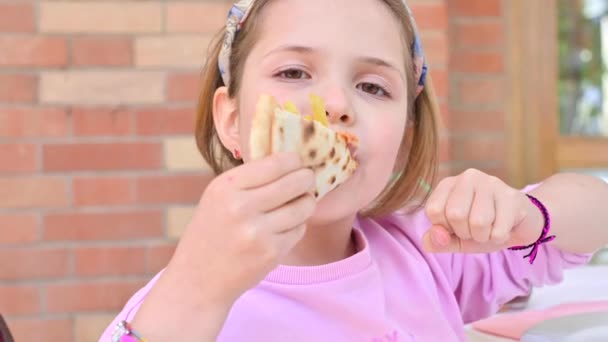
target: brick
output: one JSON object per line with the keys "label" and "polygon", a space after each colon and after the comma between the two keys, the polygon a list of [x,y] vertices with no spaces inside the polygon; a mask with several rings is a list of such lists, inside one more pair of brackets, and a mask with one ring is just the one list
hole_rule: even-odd
{"label": "brick", "polygon": [[186,101],[193,102],[198,99],[200,86],[200,75],[197,73],[179,73],[168,75],[167,84],[167,97],[169,101]]}
{"label": "brick", "polygon": [[72,341],[72,320],[67,318],[54,319],[24,318],[19,318],[17,319],[9,319],[7,323],[16,342],[17,341]]}
{"label": "brick", "polygon": [[69,274],[68,255],[68,251],[61,249],[20,248],[5,248],[0,250],[0,260],[10,260],[10,262],[4,262],[0,263],[0,280],[44,279],[63,277]]}
{"label": "brick", "polygon": [[438,155],[438,159],[439,163],[442,163],[447,162],[451,160],[452,150],[452,146],[449,140],[444,138],[445,139],[440,139],[438,148],[439,150]]}
{"label": "brick", "polygon": [[167,32],[176,33],[208,33],[215,32],[225,25],[227,15],[231,4],[224,2],[192,2],[174,1],[167,4],[165,24],[165,28]]}
{"label": "brick", "polygon": [[438,123],[440,136],[443,135],[448,134],[448,132],[451,128],[452,119],[451,121],[451,113],[450,109],[448,105],[448,101],[444,100],[439,103],[439,111],[440,111],[438,119],[439,121]]}
{"label": "brick", "polygon": [[92,171],[109,170],[130,170],[159,169],[162,165],[161,148],[160,144],[154,143],[101,143],[97,144],[51,144],[43,146],[43,164],[44,170],[51,171],[81,171],[88,170]]}
{"label": "brick", "polygon": [[74,178],[73,182],[74,202],[74,206],[113,206],[133,204],[135,202],[134,193],[134,184],[129,178],[113,177],[90,177],[86,178]]}
{"label": "brick", "polygon": [[163,235],[163,216],[161,211],[157,210],[135,210],[137,211],[119,212],[93,213],[55,213],[46,215],[43,219],[43,239],[51,241],[84,241],[101,240],[116,241],[151,238],[159,237]]}
{"label": "brick", "polygon": [[202,195],[204,190],[209,182],[213,179],[212,173],[201,173],[203,174],[156,176],[142,176],[137,179],[136,186],[136,198],[139,203],[153,204],[164,203],[196,203]]}
{"label": "brick", "polygon": [[469,73],[503,73],[505,68],[504,63],[504,58],[500,52],[484,52],[470,51],[466,51],[458,51],[451,54],[450,70]]}
{"label": "brick", "polygon": [[176,138],[168,138],[164,140],[163,149],[165,165],[168,170],[177,171],[185,171],[190,170],[207,171],[211,170],[202,157],[197,147],[194,137],[180,137]]}
{"label": "brick", "polygon": [[146,272],[149,274],[155,274],[162,270],[166,267],[172,256],[174,252],[176,247],[175,243],[152,246],[147,248],[146,261]]}
{"label": "brick", "polygon": [[449,94],[448,95],[449,87],[449,72],[445,69],[433,69],[431,73],[434,89],[437,97],[443,99],[447,99]]}
{"label": "brick", "polygon": [[0,36],[0,51],[4,51],[0,55],[0,67],[62,67],[66,66],[68,57],[66,40],[64,38],[54,37],[32,36]]}
{"label": "brick", "polygon": [[193,216],[196,207],[172,207],[167,209],[167,237],[171,239],[179,239],[182,235],[185,229]]}
{"label": "brick", "polygon": [[448,1],[450,13],[451,15],[473,17],[497,17],[501,16],[502,10],[501,8],[502,4],[501,0],[452,0]]}
{"label": "brick", "polygon": [[79,248],[74,251],[75,265],[75,274],[82,277],[93,276],[113,276],[143,274],[145,270],[145,249],[142,247],[118,247],[96,248]]}
{"label": "brick", "polygon": [[12,144],[0,144],[0,149],[3,153],[0,153],[0,173],[7,172],[5,173],[24,172],[32,172],[38,169],[38,159],[37,154],[38,148],[36,144],[14,143]]}
{"label": "brick", "polygon": [[36,95],[38,87],[38,81],[36,76],[26,74],[4,73],[0,73],[0,102],[15,103],[24,103],[35,102],[37,96]]}
{"label": "brick", "polygon": [[40,296],[39,291],[36,287],[23,285],[19,286],[4,286],[0,285],[0,311],[4,316],[9,315],[19,315],[32,314],[40,312]]}
{"label": "brick", "polygon": [[0,179],[0,207],[7,208],[56,208],[65,207],[69,204],[67,183],[63,179],[52,177],[5,177]]}
{"label": "brick", "polygon": [[506,167],[499,164],[503,163],[495,162],[482,162],[468,162],[453,168],[453,174],[458,175],[470,168],[477,169],[489,175],[498,177],[498,178],[503,180],[507,180],[507,174],[508,172]]}
{"label": "brick", "polygon": [[448,59],[450,56],[448,49],[449,44],[447,40],[447,36],[444,34],[440,34],[434,33],[432,34],[422,34],[421,38],[428,64],[432,67],[433,72],[439,67],[444,67],[448,65]]}
{"label": "brick", "polygon": [[132,112],[119,106],[117,107],[88,107],[86,108],[80,107],[73,109],[73,133],[77,136],[122,136],[129,135],[133,132],[132,125]]}
{"label": "brick", "polygon": [[131,66],[133,63],[133,44],[131,39],[119,37],[80,37],[72,39],[72,65],[77,66]]}
{"label": "brick", "polygon": [[139,110],[135,113],[136,121],[136,133],[139,135],[150,136],[163,135],[190,134],[194,134],[195,119],[196,113],[194,108],[187,106],[188,107],[168,108],[152,108]]}
{"label": "brick", "polygon": [[9,2],[7,3],[0,3],[0,32],[35,32],[35,25],[33,4],[29,3],[13,3]]}
{"label": "brick", "polygon": [[478,111],[472,110],[470,111],[456,111],[452,113],[453,120],[451,128],[454,133],[462,134],[481,133],[497,133],[506,131],[505,113],[494,111]]}
{"label": "brick", "polygon": [[0,138],[21,138],[44,137],[61,137],[66,136],[69,132],[69,124],[70,120],[66,109],[62,108],[40,107],[31,107],[27,108],[23,107],[17,108],[9,107],[3,108],[0,112]]}
{"label": "brick", "polygon": [[105,330],[111,323],[116,315],[110,314],[77,314],[74,319],[74,329],[75,341],[78,342],[97,341]]}
{"label": "brick", "polygon": [[457,47],[462,48],[487,47],[501,47],[504,45],[505,37],[504,28],[501,22],[458,22],[453,24],[453,31],[454,43]]}
{"label": "brick", "polygon": [[39,25],[41,32],[62,33],[151,33],[162,32],[162,9],[160,2],[147,2],[121,1],[119,5],[112,2],[82,2],[60,1],[42,1],[40,5]]}
{"label": "brick", "polygon": [[135,40],[135,65],[138,67],[183,67],[200,68],[204,63],[204,59],[207,52],[211,37],[206,35],[190,35],[186,36],[171,36],[149,37],[140,37]]}
{"label": "brick", "polygon": [[0,245],[24,244],[39,241],[38,224],[38,218],[33,214],[0,214]]}
{"label": "brick", "polygon": [[142,281],[125,281],[83,282],[64,284],[51,284],[46,286],[47,310],[52,313],[64,313],[76,311],[108,311],[112,310],[117,311],[122,308],[129,298],[146,283]]}
{"label": "brick", "polygon": [[458,94],[458,98],[461,104],[466,105],[485,105],[500,104],[504,100],[506,95],[504,92],[504,84],[502,80],[494,78],[488,78],[472,79],[469,78],[457,80],[456,85],[453,92]]}
{"label": "brick", "polygon": [[471,136],[464,138],[452,138],[454,157],[457,161],[474,162],[493,162],[504,161],[506,157],[506,144],[503,137],[493,137],[489,138],[485,137],[479,137]]}
{"label": "brick", "polygon": [[438,169],[436,180],[436,184],[440,181],[445,178],[453,175],[452,166],[447,163],[441,163]]}
{"label": "brick", "polygon": [[93,104],[121,105],[132,104],[156,104],[164,101],[164,73],[156,72],[130,71],[106,71],[68,71],[42,72],[40,78],[40,100],[44,103]]}
{"label": "brick", "polygon": [[418,26],[422,30],[446,30],[448,27],[448,12],[446,4],[442,2],[420,2],[411,4],[411,8]]}

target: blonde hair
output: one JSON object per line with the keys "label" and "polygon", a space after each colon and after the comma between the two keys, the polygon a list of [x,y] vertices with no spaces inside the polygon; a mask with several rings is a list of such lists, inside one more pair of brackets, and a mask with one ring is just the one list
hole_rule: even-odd
{"label": "blonde hair", "polygon": [[[438,125],[438,108],[430,74],[427,77],[424,90],[416,97],[416,81],[412,71],[408,75],[408,127],[405,131],[395,168],[396,177],[381,193],[370,208],[361,213],[368,216],[382,216],[416,203],[411,209],[418,209],[428,197],[426,190],[420,184],[421,180],[430,184],[434,182],[437,167]],[[259,20],[254,20],[271,0],[258,0],[254,4],[247,20],[234,41],[229,64],[231,75],[230,84],[225,85],[222,80],[218,66],[218,58],[223,42],[225,30],[221,30],[213,41],[203,72],[202,85],[198,102],[195,135],[198,148],[204,158],[217,175],[233,167],[240,165],[242,161],[234,158],[232,152],[227,150],[221,143],[214,125],[213,114],[213,99],[216,89],[223,86],[228,86],[229,96],[233,98],[239,93],[245,62],[259,35]],[[403,41],[409,52],[406,56],[406,70],[414,70],[411,46],[414,36],[414,28],[402,0],[382,0],[391,10],[397,19],[403,24]]]}

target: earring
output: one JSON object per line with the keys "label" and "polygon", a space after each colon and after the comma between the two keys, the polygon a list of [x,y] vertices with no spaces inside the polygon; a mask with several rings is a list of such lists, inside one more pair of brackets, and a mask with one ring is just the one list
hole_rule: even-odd
{"label": "earring", "polygon": [[241,154],[239,150],[235,148],[233,152],[233,154],[234,158],[238,160],[242,159],[242,158]]}

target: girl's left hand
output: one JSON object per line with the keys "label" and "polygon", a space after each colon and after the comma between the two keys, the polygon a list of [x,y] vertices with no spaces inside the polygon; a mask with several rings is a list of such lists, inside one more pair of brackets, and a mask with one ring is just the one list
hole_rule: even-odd
{"label": "girl's left hand", "polygon": [[457,176],[443,179],[432,193],[426,205],[426,212],[431,222],[432,226],[423,238],[423,245],[428,252],[438,252],[489,253],[517,245],[528,245],[535,242],[541,234],[544,220],[541,212],[527,197],[524,193],[507,185],[498,178],[474,169],[470,169]]}

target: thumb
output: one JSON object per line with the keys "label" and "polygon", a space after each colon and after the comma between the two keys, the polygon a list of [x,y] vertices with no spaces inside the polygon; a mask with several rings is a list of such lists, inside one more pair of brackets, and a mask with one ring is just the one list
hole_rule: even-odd
{"label": "thumb", "polygon": [[435,225],[428,230],[423,237],[422,241],[423,247],[427,252],[438,253],[454,253],[460,251],[460,240],[455,236],[451,234],[448,230],[441,226]]}

